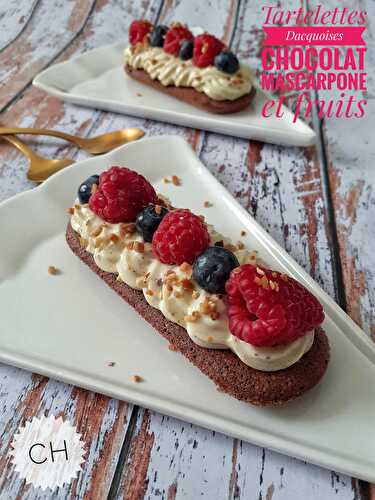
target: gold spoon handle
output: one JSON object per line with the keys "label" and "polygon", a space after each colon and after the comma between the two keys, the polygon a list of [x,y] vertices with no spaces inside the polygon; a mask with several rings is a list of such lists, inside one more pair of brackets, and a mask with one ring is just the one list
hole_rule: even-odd
{"label": "gold spoon handle", "polygon": [[0,127],[0,135],[17,134],[38,135],[42,135],[58,137],[77,144],[78,146],[80,143],[80,138],[71,135],[63,132],[41,128],[42,129],[34,128],[10,127]]}
{"label": "gold spoon handle", "polygon": [[2,138],[11,143],[30,160],[30,162],[39,160],[40,158],[37,154],[32,151],[28,146],[16,137],[14,136],[9,135],[4,135]]}

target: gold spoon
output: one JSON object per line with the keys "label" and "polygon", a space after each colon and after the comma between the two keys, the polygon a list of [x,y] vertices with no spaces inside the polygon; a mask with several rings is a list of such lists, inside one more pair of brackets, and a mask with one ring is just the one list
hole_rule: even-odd
{"label": "gold spoon", "polygon": [[144,134],[143,130],[136,128],[128,128],[100,135],[95,137],[89,138],[78,137],[58,131],[46,129],[12,127],[0,127],[0,135],[19,134],[42,135],[52,136],[61,138],[73,143],[87,152],[93,154],[99,154],[107,152],[128,142],[141,138]]}
{"label": "gold spoon", "polygon": [[47,159],[38,155],[34,152],[24,143],[19,139],[13,136],[8,136],[5,135],[1,137],[11,143],[28,158],[30,162],[27,176],[29,180],[37,182],[42,182],[50,176],[60,170],[74,163],[74,161],[69,159],[54,159],[56,160]]}

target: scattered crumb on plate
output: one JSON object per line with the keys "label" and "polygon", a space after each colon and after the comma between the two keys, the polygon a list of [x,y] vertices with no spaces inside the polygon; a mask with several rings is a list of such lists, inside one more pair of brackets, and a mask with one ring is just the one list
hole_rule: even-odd
{"label": "scattered crumb on plate", "polygon": [[108,363],[108,366],[111,367],[115,366],[116,363],[112,361]]}
{"label": "scattered crumb on plate", "polygon": [[48,267],[48,273],[51,275],[55,275],[59,273],[59,271],[56,267],[51,265],[51,266]]}
{"label": "scattered crumb on plate", "polygon": [[134,383],[139,383],[143,380],[142,377],[141,377],[138,375],[132,375],[132,377],[131,378]]}

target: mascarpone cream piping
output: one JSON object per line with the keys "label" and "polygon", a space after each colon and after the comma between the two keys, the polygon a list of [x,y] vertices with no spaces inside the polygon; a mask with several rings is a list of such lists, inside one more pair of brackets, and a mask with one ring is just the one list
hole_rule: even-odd
{"label": "mascarpone cream piping", "polygon": [[235,100],[250,92],[252,88],[251,78],[252,78],[250,69],[246,65],[241,65],[238,71],[232,75],[227,74],[219,70],[214,66],[210,66],[203,68],[199,68],[193,65],[192,60],[184,61],[174,56],[167,53],[161,48],[140,45],[127,47],[124,52],[124,60],[125,64],[135,69],[143,69],[153,80],[157,79],[163,86],[173,85],[177,87],[193,87],[197,92],[202,92],[212,99],[217,100]]}
{"label": "mascarpone cream piping", "polygon": [[[146,301],[153,307],[160,310],[165,317],[185,328],[192,341],[204,348],[230,349],[248,366],[264,371],[272,371],[284,369],[298,361],[312,346],[315,332],[309,332],[290,344],[269,348],[256,347],[241,340],[231,334],[229,330],[225,304],[219,296],[210,294],[191,281],[194,289],[184,288],[182,281],[190,279],[190,274],[180,266],[174,266],[163,264],[153,255],[150,243],[145,243],[140,235],[136,233],[130,234],[125,232],[126,225],[106,223],[93,213],[88,206],[80,206],[76,204],[71,219],[71,225],[81,238],[81,242],[92,255],[97,266],[104,271],[118,274],[118,278],[134,289],[142,290]],[[257,264],[256,254],[245,249],[233,250],[241,264],[250,263]],[[208,224],[208,228],[212,242],[222,241],[226,244],[231,242]],[[213,304],[218,317],[201,313],[208,304]],[[129,248],[129,242],[137,242],[133,249]],[[137,245],[140,245],[143,251],[136,251]]]}

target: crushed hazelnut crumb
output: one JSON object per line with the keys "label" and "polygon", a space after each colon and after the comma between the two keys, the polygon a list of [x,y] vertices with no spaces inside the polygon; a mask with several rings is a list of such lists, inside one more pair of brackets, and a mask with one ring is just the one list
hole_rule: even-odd
{"label": "crushed hazelnut crumb", "polygon": [[80,246],[86,248],[87,244],[88,243],[86,239],[82,237],[79,237],[79,240]]}
{"label": "crushed hazelnut crumb", "polygon": [[241,250],[245,248],[245,246],[243,242],[239,241],[238,243],[237,241],[237,246],[239,250]]}
{"label": "crushed hazelnut crumb", "polygon": [[124,224],[126,223],[121,223],[120,226],[120,234],[122,238],[128,234],[133,234],[135,231],[136,230],[135,225],[134,223],[130,223]]}
{"label": "crushed hazelnut crumb", "polygon": [[181,181],[179,177],[175,175],[173,175],[172,178],[172,182],[175,186],[179,186],[181,185]]}
{"label": "crushed hazelnut crumb", "polygon": [[217,311],[213,311],[210,315],[211,320],[215,320],[214,321],[218,319],[220,317],[220,313]]}
{"label": "crushed hazelnut crumb", "polygon": [[194,290],[192,293],[192,298],[195,299],[199,298],[200,294],[198,291]]}
{"label": "crushed hazelnut crumb", "polygon": [[100,224],[91,234],[92,237],[98,237],[101,232],[103,228],[102,224],[101,226]]}
{"label": "crushed hazelnut crumb", "polygon": [[145,293],[147,294],[145,295],[151,296],[155,295],[154,294],[152,290],[151,289],[147,289]]}
{"label": "crushed hazelnut crumb", "polygon": [[204,206],[205,208],[209,208],[213,206],[213,204],[208,201],[204,201]]}
{"label": "crushed hazelnut crumb", "polygon": [[195,287],[194,286],[193,282],[189,279],[182,279],[181,282],[182,288],[185,290],[191,290]]}
{"label": "crushed hazelnut crumb", "polygon": [[111,242],[115,243],[116,244],[119,240],[119,236],[118,236],[115,234],[111,234],[110,238],[109,238]]}
{"label": "crushed hazelnut crumb", "polygon": [[246,231],[245,230],[241,230],[241,234],[240,232],[241,236],[245,236],[246,235]]}
{"label": "crushed hazelnut crumb", "polygon": [[174,296],[179,299],[182,298],[183,294],[179,291],[175,290],[174,292]]}
{"label": "crushed hazelnut crumb", "polygon": [[74,207],[74,209],[79,210],[81,209],[81,205],[77,204],[75,204]]}
{"label": "crushed hazelnut crumb", "polygon": [[185,262],[180,265],[181,272],[182,271],[189,275],[192,273],[192,267],[189,263]]}
{"label": "crushed hazelnut crumb", "polygon": [[140,383],[142,380],[142,378],[138,375],[133,375],[131,378],[134,383]]}
{"label": "crushed hazelnut crumb", "polygon": [[74,209],[73,207],[69,207],[67,210],[67,213],[71,215],[74,214]]}
{"label": "crushed hazelnut crumb", "polygon": [[58,269],[54,266],[49,266],[48,268],[48,272],[50,275],[54,275],[58,274]]}
{"label": "crushed hazelnut crumb", "polygon": [[135,241],[134,243],[133,250],[139,253],[144,253],[144,243],[142,242]]}
{"label": "crushed hazelnut crumb", "polygon": [[207,342],[211,343],[213,341],[213,337],[212,336],[208,336],[207,338]]}
{"label": "crushed hazelnut crumb", "polygon": [[138,92],[135,94],[139,97],[140,97],[144,94]]}
{"label": "crushed hazelnut crumb", "polygon": [[163,178],[163,182],[166,183],[170,183],[170,180],[167,178]]}

